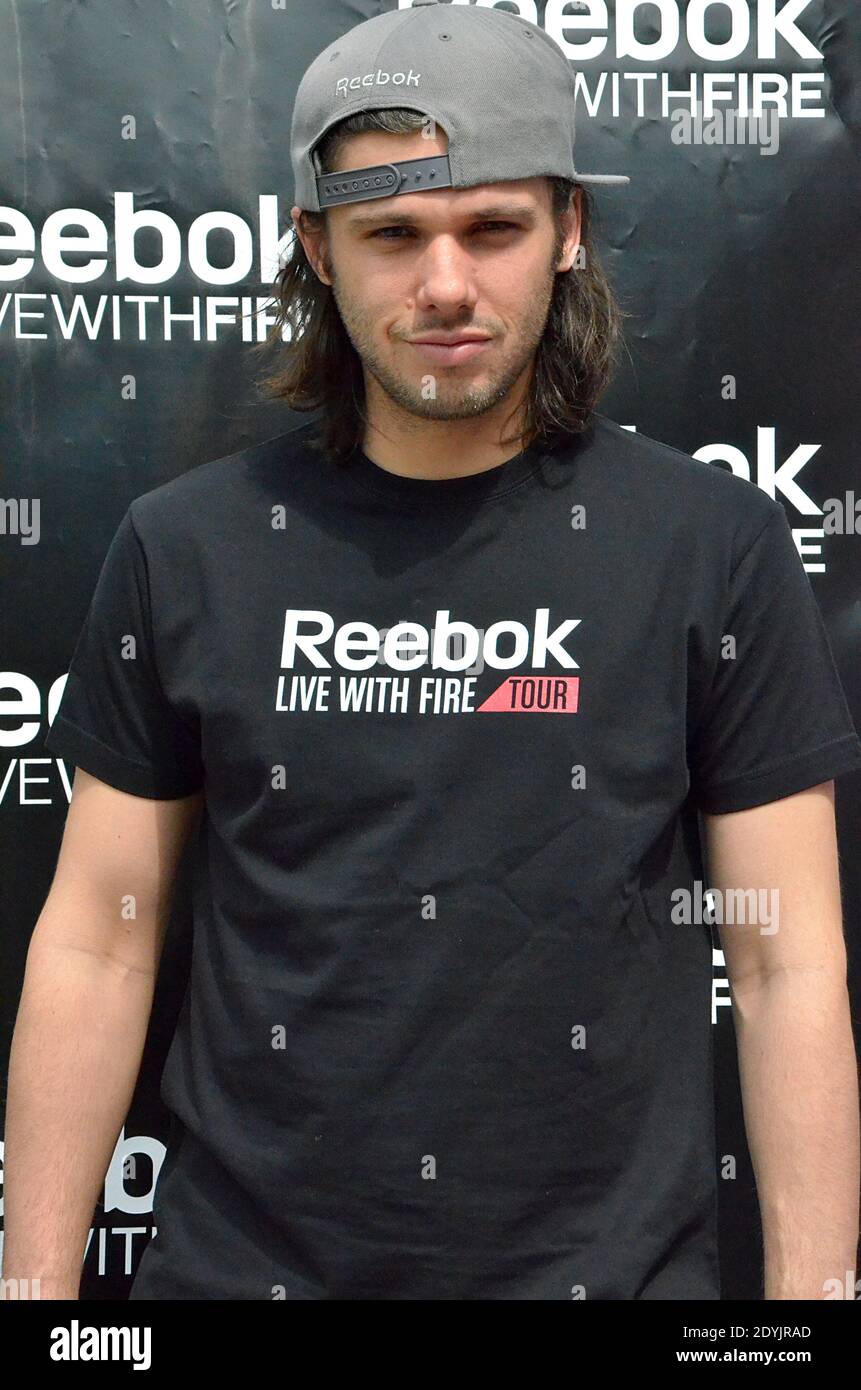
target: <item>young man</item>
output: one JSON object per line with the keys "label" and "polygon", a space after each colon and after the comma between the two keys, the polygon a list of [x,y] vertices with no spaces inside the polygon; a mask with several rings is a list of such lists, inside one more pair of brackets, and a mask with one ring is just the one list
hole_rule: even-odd
{"label": "young man", "polygon": [[508,13],[419,2],[361,25],[316,58],[298,91],[292,136],[299,243],[279,282],[283,321],[296,328],[269,386],[296,407],[320,407],[310,424],[187,473],[133,501],[109,551],[47,745],[79,767],[55,879],[33,938],[14,1045],[7,1158],[7,1275],[43,1276],[43,1292],[74,1297],[91,1212],[138,1073],[175,864],[197,817],[193,975],[162,1083],[175,1123],[155,1200],[157,1235],[144,1252],[131,1296],[141,1299],[717,1299],[711,1055],[711,933],[697,894],[704,877],[696,817],[702,812],[711,885],[748,895],[721,932],[733,993],[746,1118],[764,1218],[766,1297],[814,1298],[855,1264],[858,1120],[833,809],[833,778],[861,764],[861,753],[817,607],[781,506],[748,482],[617,426],[594,411],[612,356],[617,314],[587,234],[588,206],[573,159],[573,86],[567,63],[541,31]]}

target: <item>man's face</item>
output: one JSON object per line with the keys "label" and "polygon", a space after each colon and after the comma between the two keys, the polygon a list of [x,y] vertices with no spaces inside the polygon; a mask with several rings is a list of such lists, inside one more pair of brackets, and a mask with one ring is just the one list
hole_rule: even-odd
{"label": "man's face", "polygon": [[[530,367],[545,327],[556,272],[570,268],[580,239],[579,198],[568,218],[559,258],[554,260],[555,229],[550,179],[540,177],[461,190],[442,189],[345,204],[328,210],[326,231],[318,238],[301,229],[298,208],[292,210],[308,257],[321,279],[330,284],[344,324],[364,367],[367,386],[369,375],[398,406],[423,419],[454,420],[480,415],[502,400]],[[439,130],[433,138],[372,132],[351,138],[337,171],[447,152],[447,136]]]}

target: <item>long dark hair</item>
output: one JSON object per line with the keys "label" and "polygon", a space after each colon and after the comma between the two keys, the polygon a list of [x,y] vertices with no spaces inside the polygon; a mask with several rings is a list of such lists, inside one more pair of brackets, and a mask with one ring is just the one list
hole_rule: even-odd
{"label": "long dark hair", "polygon": [[[366,425],[364,379],[360,359],[346,331],[332,291],[315,273],[293,228],[291,252],[274,280],[275,319],[265,341],[252,350],[277,355],[274,363],[256,383],[261,395],[282,401],[295,411],[321,410],[314,445],[341,462],[363,443]],[[595,208],[587,189],[581,185],[581,249],[572,271],[556,275],[545,331],[538,347],[523,416],[523,428],[514,438],[549,451],[588,426],[591,412],[610,382],[621,337],[623,313],[606,278],[590,234]],[[335,170],[344,144],[350,136],[374,130],[400,135],[424,128],[426,118],[412,109],[391,108],[358,113],[339,122],[318,146],[319,174]],[[559,218],[570,205],[575,185],[570,179],[551,178],[556,236],[554,259],[560,254],[564,232]],[[305,212],[311,225],[322,226],[326,213]]]}

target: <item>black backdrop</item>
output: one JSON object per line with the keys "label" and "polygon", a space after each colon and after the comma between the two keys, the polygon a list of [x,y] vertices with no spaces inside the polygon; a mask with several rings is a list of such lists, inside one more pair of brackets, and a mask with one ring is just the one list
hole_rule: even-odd
{"label": "black backdrop", "polygon": [[[293,200],[288,137],[295,91],[304,68],[328,42],[396,0],[89,0],[25,1],[0,11],[0,351],[2,355],[2,640],[0,708],[0,809],[3,1078],[28,942],[52,876],[73,771],[45,753],[43,741],[107,545],[131,499],[192,466],[288,428],[295,416],[256,397],[250,343],[266,331],[265,305]],[[784,503],[827,623],[856,724],[861,712],[861,528],[834,530],[827,517],[855,482],[858,412],[858,142],[861,123],[861,9],[855,0],[664,0],[660,2],[502,3],[549,29],[581,74],[579,162],[582,168],[631,173],[631,186],[599,192],[598,244],[628,316],[628,353],[601,410],[621,423],[741,473]],[[187,860],[180,879],[141,1079],[95,1217],[82,1294],[100,1299],[124,1293],[151,1229],[151,1192],[168,1130],[157,1082],[185,985],[190,930]],[[716,952],[714,976],[719,1173],[733,1157],[737,1168],[720,1182],[724,1298],[758,1296],[758,1217],[739,1104],[731,1014],[722,960]],[[854,1014],[860,1020],[861,777],[838,782],[838,817]],[[758,86],[785,102],[778,122],[757,129],[719,116],[754,96]],[[673,111],[690,111],[690,92],[704,102],[709,80],[724,102],[687,129]]]}

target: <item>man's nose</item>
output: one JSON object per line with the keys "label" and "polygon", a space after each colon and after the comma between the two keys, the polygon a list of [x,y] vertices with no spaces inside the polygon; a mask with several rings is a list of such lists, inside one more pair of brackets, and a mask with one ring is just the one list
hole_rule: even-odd
{"label": "man's nose", "polygon": [[433,239],[421,258],[417,269],[418,281],[416,294],[418,307],[452,308],[465,304],[473,306],[477,298],[472,259],[453,237],[440,236]]}

